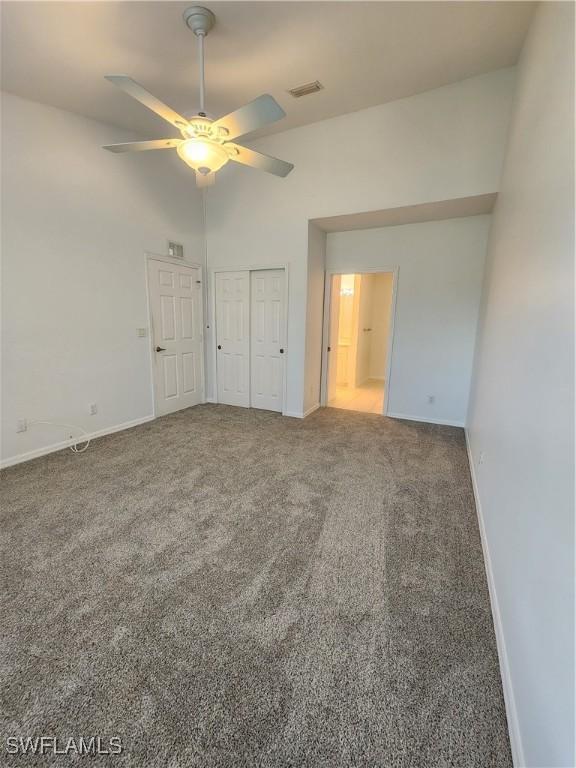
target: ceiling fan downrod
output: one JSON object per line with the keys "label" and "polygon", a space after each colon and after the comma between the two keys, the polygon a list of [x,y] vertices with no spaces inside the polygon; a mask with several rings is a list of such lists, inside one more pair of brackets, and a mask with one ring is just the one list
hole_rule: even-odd
{"label": "ceiling fan downrod", "polygon": [[204,53],[204,39],[215,23],[215,15],[207,8],[200,6],[192,6],[185,10],[183,17],[186,24],[194,33],[198,39],[199,43],[199,69],[200,91],[200,106],[199,115],[205,117],[205,76]]}

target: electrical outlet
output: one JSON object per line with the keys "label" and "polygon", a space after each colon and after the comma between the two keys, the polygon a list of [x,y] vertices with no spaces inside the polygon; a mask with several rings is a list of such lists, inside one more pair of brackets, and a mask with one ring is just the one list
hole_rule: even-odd
{"label": "electrical outlet", "polygon": [[485,456],[484,452],[485,451],[481,451],[479,455],[478,462],[479,465],[483,465]]}
{"label": "electrical outlet", "polygon": [[427,400],[428,404],[434,404],[435,402],[435,395],[428,395]]}
{"label": "electrical outlet", "polygon": [[17,421],[16,428],[16,432],[18,433],[22,433],[27,431],[28,427],[27,419],[18,419]]}
{"label": "electrical outlet", "polygon": [[146,328],[137,328],[137,335],[139,338],[143,338],[147,336],[148,332],[148,329]]}
{"label": "electrical outlet", "polygon": [[98,411],[98,408],[96,403],[91,403],[89,406],[89,411],[90,415],[96,415]]}

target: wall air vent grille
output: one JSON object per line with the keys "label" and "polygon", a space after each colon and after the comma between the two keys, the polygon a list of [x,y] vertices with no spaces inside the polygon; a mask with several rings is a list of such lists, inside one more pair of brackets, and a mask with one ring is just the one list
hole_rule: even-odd
{"label": "wall air vent grille", "polygon": [[307,83],[289,90],[288,92],[295,98],[300,98],[307,95],[317,92],[323,89],[323,85],[318,81]]}
{"label": "wall air vent grille", "polygon": [[168,243],[168,255],[173,258],[184,259],[184,249],[182,244],[170,241]]}

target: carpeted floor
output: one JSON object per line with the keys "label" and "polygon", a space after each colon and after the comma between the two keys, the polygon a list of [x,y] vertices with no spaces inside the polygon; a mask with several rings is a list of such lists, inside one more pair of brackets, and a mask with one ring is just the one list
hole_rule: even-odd
{"label": "carpeted floor", "polygon": [[[120,736],[125,750],[118,757],[87,758],[90,764],[149,768],[239,767],[350,768],[507,768],[511,761],[486,581],[462,430],[330,409],[321,410],[302,421],[263,412],[207,404],[95,441],[84,455],[63,451],[4,471],[1,476],[2,520],[2,741],[6,736],[51,735],[59,737]],[[75,766],[83,759],[10,757],[0,753],[0,765]]]}

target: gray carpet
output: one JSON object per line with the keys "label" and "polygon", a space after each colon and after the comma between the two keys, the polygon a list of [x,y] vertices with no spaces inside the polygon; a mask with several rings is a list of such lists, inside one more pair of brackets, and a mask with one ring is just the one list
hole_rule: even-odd
{"label": "gray carpet", "polygon": [[490,607],[462,430],[325,408],[302,421],[263,412],[207,404],[95,441],[84,455],[61,452],[3,471],[2,478],[2,736],[122,737],[123,754],[106,758],[30,758],[0,754],[0,765],[67,766],[81,764],[158,768],[259,767],[506,768],[511,762]]}

